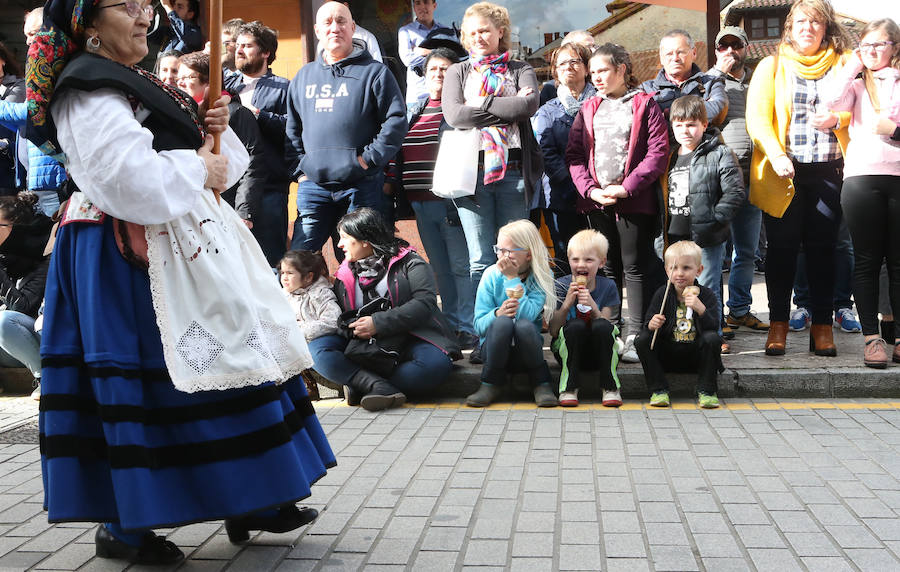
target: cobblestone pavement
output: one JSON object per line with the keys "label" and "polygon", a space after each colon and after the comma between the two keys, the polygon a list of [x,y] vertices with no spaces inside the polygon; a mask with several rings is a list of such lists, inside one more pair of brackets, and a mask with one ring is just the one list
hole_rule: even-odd
{"label": "cobblestone pavement", "polygon": [[[652,410],[637,402],[615,411],[591,403],[572,410],[534,408],[527,404],[500,404],[484,410],[467,409],[454,402],[424,404],[375,415],[333,400],[316,407],[340,462],[316,487],[307,503],[324,511],[314,524],[293,534],[259,534],[246,546],[231,546],[219,521],[164,531],[189,555],[181,570],[603,570],[900,570],[900,403],[886,400],[818,401],[729,400],[724,409],[703,411],[690,402],[676,403],[672,409]],[[93,524],[48,525],[43,509],[36,429],[33,414],[30,422],[0,437],[0,569],[122,570],[125,563],[94,558]]]}

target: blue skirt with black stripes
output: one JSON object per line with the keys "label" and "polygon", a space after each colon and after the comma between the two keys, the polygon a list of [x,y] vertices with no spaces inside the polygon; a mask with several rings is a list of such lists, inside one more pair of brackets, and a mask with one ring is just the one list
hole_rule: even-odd
{"label": "blue skirt with black stripes", "polygon": [[[45,502],[50,522],[86,521],[119,523],[126,530],[166,527],[239,516],[296,502],[310,495],[310,487],[336,462],[300,377],[280,385],[270,384],[234,390],[190,393],[177,392],[168,377],[146,272],[126,262],[116,245],[111,218],[100,224],[74,223],[60,227],[48,275],[42,348],[43,365],[40,410],[40,443]],[[229,284],[209,284],[209,296]]]}

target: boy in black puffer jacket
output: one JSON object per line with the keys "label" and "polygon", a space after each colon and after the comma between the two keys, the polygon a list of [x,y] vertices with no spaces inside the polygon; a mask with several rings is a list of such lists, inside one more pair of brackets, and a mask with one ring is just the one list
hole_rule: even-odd
{"label": "boy in black puffer jacket", "polygon": [[663,226],[666,246],[681,240],[692,240],[701,247],[703,269],[698,282],[714,292],[718,308],[712,309],[717,317],[722,315],[721,275],[726,241],[730,235],[730,221],[743,203],[745,195],[742,173],[735,154],[720,141],[718,129],[707,130],[708,122],[705,107],[701,98],[692,95],[679,98],[671,105],[670,120],[677,144],[671,154],[668,169],[661,179]]}

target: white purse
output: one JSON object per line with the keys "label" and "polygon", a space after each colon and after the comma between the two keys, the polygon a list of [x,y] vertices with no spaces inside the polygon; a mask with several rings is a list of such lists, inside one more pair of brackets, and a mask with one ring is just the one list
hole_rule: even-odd
{"label": "white purse", "polygon": [[477,184],[478,166],[478,154],[481,147],[482,136],[480,129],[475,128],[466,130],[447,130],[442,135],[437,158],[435,166],[432,191],[436,196],[448,199],[453,199],[473,195]]}

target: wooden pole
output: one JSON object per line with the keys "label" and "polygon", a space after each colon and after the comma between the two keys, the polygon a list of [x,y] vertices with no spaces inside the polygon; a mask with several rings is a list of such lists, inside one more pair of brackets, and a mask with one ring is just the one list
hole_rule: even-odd
{"label": "wooden pole", "polygon": [[[220,98],[223,89],[222,52],[223,47],[221,42],[222,32],[222,0],[210,0],[209,21],[209,39],[210,47],[209,84],[207,96],[207,109],[211,109]],[[214,133],[213,153],[220,154],[220,133]],[[220,189],[213,189],[217,200],[220,201]]]}
{"label": "wooden pole", "polygon": [[[670,288],[671,284],[672,284],[670,280],[667,280],[667,284],[666,288],[659,313],[662,314],[664,310],[666,303],[667,298]],[[653,336],[651,340],[650,349],[653,350],[655,345],[656,338],[661,328],[657,328],[659,329],[655,330]]]}

